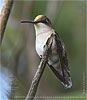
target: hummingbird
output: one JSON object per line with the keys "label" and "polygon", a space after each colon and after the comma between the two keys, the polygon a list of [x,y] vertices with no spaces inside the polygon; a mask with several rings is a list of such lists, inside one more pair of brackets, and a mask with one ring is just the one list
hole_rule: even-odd
{"label": "hummingbird", "polygon": [[54,29],[51,23],[51,22],[47,16],[43,15],[39,15],[33,20],[29,20],[21,21],[21,23],[30,23],[34,24],[36,36],[36,51],[40,58],[42,58],[42,56],[44,52],[44,44],[45,46],[49,38],[53,38],[52,45],[50,49],[52,49],[49,51],[51,51],[48,58],[47,63],[49,67],[57,78],[58,79],[59,79],[65,88],[71,88],[72,86],[72,81],[70,75],[70,71],[68,65],[68,61],[67,54],[66,52],[64,43],[59,35]]}

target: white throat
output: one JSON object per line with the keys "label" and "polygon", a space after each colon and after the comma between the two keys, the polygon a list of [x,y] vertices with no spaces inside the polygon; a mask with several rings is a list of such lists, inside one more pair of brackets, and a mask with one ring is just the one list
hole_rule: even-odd
{"label": "white throat", "polygon": [[45,34],[50,32],[51,31],[52,33],[52,28],[43,23],[39,23],[35,25],[34,25],[36,33],[36,37],[37,36],[41,34]]}

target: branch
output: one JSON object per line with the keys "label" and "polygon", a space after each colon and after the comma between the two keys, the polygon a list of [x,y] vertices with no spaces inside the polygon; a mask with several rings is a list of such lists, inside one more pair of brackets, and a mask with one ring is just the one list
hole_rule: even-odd
{"label": "branch", "polygon": [[12,6],[14,0],[4,0],[2,8],[0,15],[0,46],[4,35],[4,33],[8,19],[8,17],[9,17]]}
{"label": "branch", "polygon": [[38,85],[41,78],[46,65],[47,61],[50,51],[50,50],[52,43],[52,38],[49,38],[45,46],[44,47],[45,52],[44,53],[42,57],[41,61],[36,72],[34,77],[32,81],[32,83],[30,87],[30,89],[27,95],[25,100],[33,100],[37,91]]}

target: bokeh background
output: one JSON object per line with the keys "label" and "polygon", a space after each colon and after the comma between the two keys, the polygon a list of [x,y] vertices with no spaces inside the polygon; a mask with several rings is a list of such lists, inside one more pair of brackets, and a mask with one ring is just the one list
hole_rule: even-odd
{"label": "bokeh background", "polygon": [[[69,68],[70,68],[73,85],[71,89],[65,89],[61,84],[59,80],[57,80],[47,65],[41,79],[39,85],[36,96],[37,99],[34,100],[85,100],[86,94],[86,42],[86,1],[84,0],[32,0],[15,0],[11,11],[5,32],[1,48],[0,59],[1,59],[0,66],[1,70],[0,71],[0,84],[1,100],[24,100],[25,96],[26,96],[32,81],[34,75],[36,71],[40,61],[39,57],[37,54],[35,50],[35,31],[33,25],[29,24],[21,24],[20,21],[23,20],[33,20],[37,15],[42,14],[47,15],[50,19],[53,24],[54,29],[59,33],[65,44],[67,49],[69,64]],[[0,6],[2,5],[3,1],[4,0],[0,0]]]}

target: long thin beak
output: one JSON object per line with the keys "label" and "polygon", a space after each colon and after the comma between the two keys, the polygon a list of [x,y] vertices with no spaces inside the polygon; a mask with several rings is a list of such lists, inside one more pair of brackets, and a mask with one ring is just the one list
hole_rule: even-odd
{"label": "long thin beak", "polygon": [[21,23],[32,23],[35,24],[40,22],[38,21],[34,21],[24,20],[26,21],[21,21]]}

